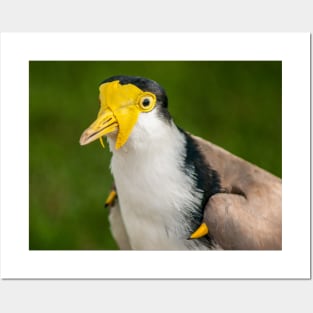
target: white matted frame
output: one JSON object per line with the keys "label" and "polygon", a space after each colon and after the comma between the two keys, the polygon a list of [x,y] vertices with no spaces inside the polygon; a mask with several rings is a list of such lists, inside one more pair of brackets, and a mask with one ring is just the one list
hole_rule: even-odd
{"label": "white matted frame", "polygon": [[[26,34],[12,33],[3,33],[1,37],[1,274],[2,278],[72,278],[92,279],[115,278],[148,278],[241,279],[268,278],[281,279],[310,278],[310,35],[306,33],[277,34],[261,33],[242,33],[234,34],[221,33],[100,33],[32,33]],[[29,212],[28,208],[29,198],[28,128],[29,124],[28,111],[29,92],[28,73],[30,60],[282,60],[283,139],[283,251],[29,251]],[[148,41],[150,49],[139,49],[142,43]]]}

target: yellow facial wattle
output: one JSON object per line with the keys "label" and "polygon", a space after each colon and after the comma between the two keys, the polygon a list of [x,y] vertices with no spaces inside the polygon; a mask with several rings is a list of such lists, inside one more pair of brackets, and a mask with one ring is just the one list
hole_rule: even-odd
{"label": "yellow facial wattle", "polygon": [[153,93],[144,91],[132,84],[121,85],[118,80],[112,82],[104,83],[99,87],[100,95],[99,94],[100,104],[100,109],[97,118],[83,133],[80,139],[80,144],[85,145],[99,138],[103,145],[102,137],[111,133],[117,132],[116,142],[115,146],[117,150],[126,143],[130,135],[133,128],[137,122],[140,112],[148,112],[152,110],[156,103],[156,97]]}

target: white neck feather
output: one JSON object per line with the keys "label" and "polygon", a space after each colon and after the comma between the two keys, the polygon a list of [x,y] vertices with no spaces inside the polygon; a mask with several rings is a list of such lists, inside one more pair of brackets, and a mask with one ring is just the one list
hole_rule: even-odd
{"label": "white neck feather", "polygon": [[197,191],[195,181],[191,175],[186,175],[184,160],[186,155],[185,140],[184,134],[179,131],[173,122],[169,123],[158,118],[156,109],[148,114],[141,114],[137,123],[133,130],[131,135],[126,144],[118,150],[115,149],[115,141],[112,137],[108,139],[113,156],[111,162],[111,169],[117,189],[122,217],[133,249],[179,250],[196,248],[197,249],[206,248],[196,241],[187,240],[190,234],[194,231],[188,222],[188,217],[193,208],[201,204],[201,193]]}

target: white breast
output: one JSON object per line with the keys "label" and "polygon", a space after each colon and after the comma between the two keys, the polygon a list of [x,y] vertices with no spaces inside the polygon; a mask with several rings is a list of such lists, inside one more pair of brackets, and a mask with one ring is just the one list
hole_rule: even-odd
{"label": "white breast", "polygon": [[189,229],[189,225],[186,221],[189,211],[201,202],[201,194],[195,190],[195,181],[184,171],[185,143],[184,135],[178,130],[174,124],[170,124],[159,119],[156,112],[152,111],[148,114],[141,114],[139,120],[126,144],[119,150],[114,149],[115,139],[109,139],[110,148],[113,153],[111,167],[118,193],[122,216],[133,249],[181,250],[190,248],[193,242],[187,240],[193,229]]}

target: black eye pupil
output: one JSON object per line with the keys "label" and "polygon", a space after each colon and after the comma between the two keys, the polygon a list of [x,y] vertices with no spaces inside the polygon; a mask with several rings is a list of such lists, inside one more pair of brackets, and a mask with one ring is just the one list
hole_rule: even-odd
{"label": "black eye pupil", "polygon": [[143,106],[148,106],[150,104],[150,100],[147,98],[145,98],[142,103]]}

